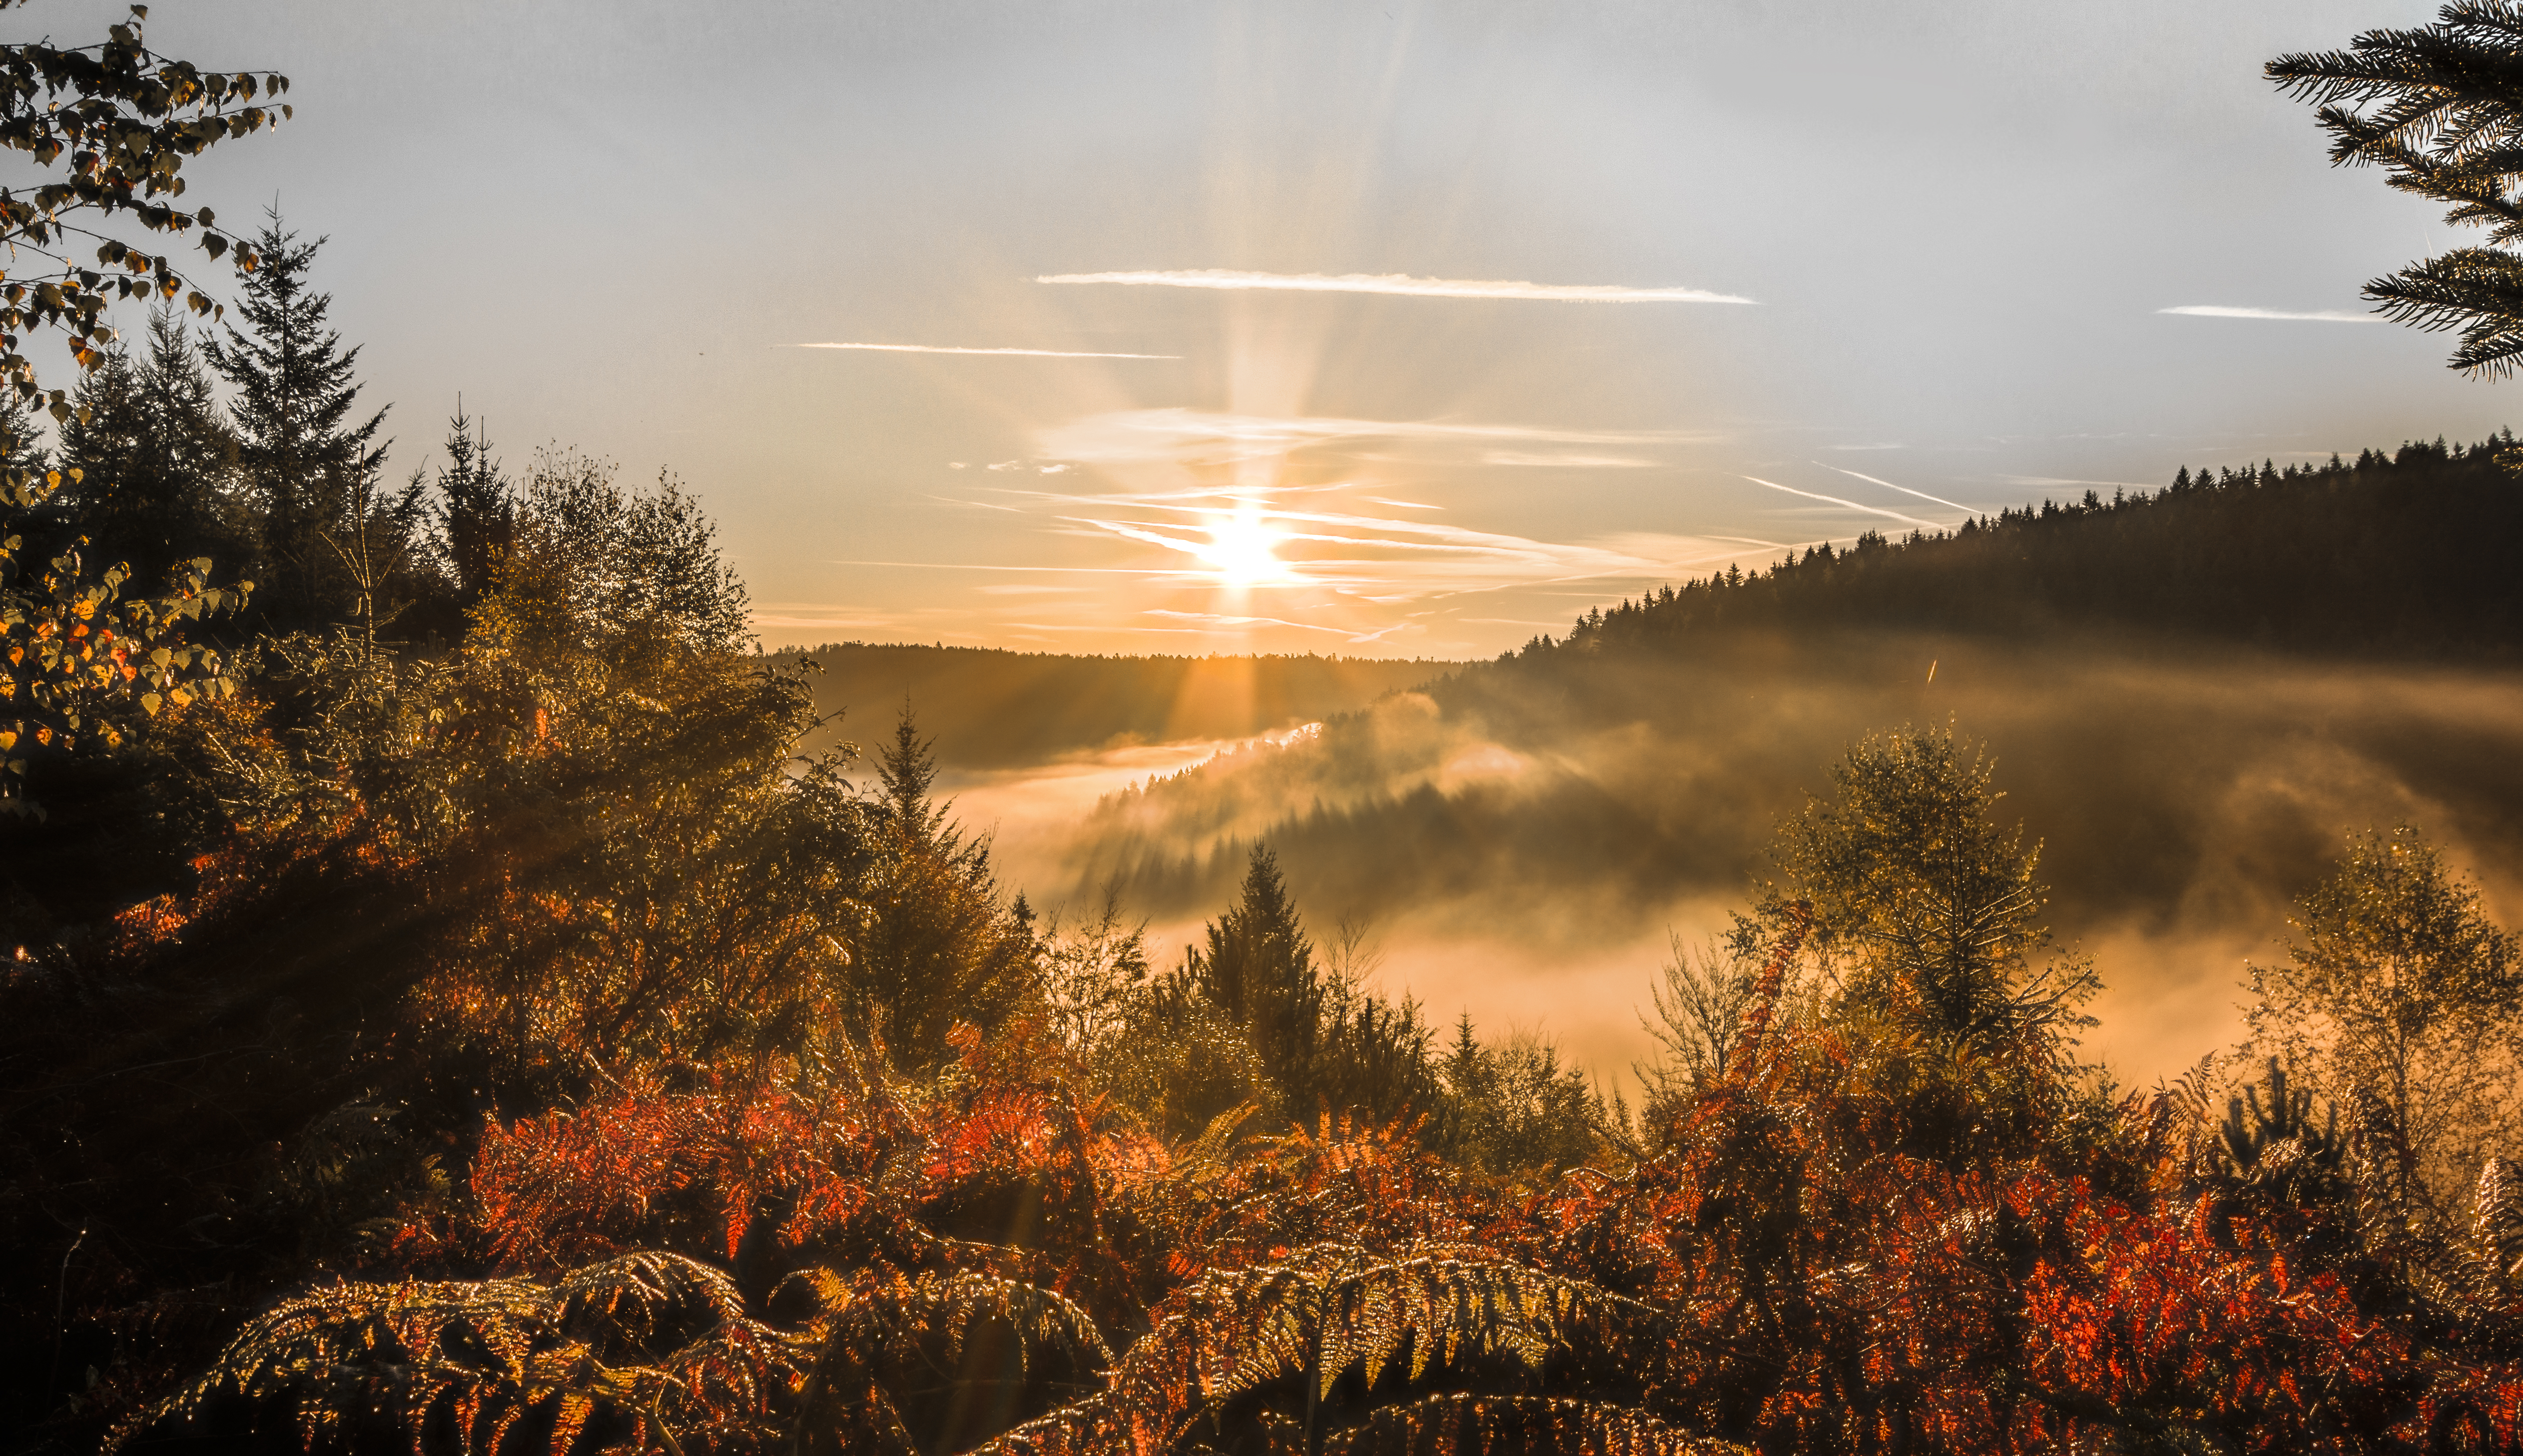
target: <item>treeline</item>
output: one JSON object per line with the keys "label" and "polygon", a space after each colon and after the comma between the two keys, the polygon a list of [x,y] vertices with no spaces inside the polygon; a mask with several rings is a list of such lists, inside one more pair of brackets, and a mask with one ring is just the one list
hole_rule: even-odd
{"label": "treeline", "polygon": [[45,447],[15,401],[6,401],[0,434],[12,443],[11,466],[63,481],[46,501],[13,522],[33,558],[73,551],[89,571],[125,564],[133,591],[153,590],[184,562],[207,557],[223,580],[254,585],[245,609],[207,626],[215,637],[240,641],[259,633],[322,629],[351,618],[403,641],[446,647],[464,632],[463,614],[483,593],[488,563],[513,534],[517,487],[500,472],[477,421],[457,415],[442,465],[396,483],[385,480],[385,410],[360,403],[359,352],[328,325],[331,296],[313,288],[311,271],[321,241],[302,241],[273,213],[255,242],[262,263],[243,278],[235,318],[199,326],[171,304],[151,309],[141,338],[117,338],[76,384],[52,445]]}
{"label": "treeline", "polygon": [[1738,567],[1584,614],[1561,639],[1539,635],[1513,656],[1539,660],[1558,651],[1690,651],[1749,634],[1843,629],[1934,631],[2013,639],[2077,632],[2233,641],[2288,650],[2426,657],[2510,658],[2523,626],[2523,597],[2503,545],[2523,531],[2523,483],[2510,431],[2473,446],[2410,443],[2390,455],[2368,449],[2352,462],[2181,469],[2166,490],[2045,502],[1894,540],[1871,531],[1845,551],[1822,543],[1748,574]]}
{"label": "treeline", "polygon": [[850,709],[889,712],[908,697],[957,767],[990,768],[1040,763],[1057,755],[1128,743],[1253,736],[1362,707],[1386,691],[1411,687],[1452,666],[1445,663],[1302,655],[1104,657],[909,643],[836,642],[772,654],[783,662],[810,656],[818,665],[815,695],[830,716]]}

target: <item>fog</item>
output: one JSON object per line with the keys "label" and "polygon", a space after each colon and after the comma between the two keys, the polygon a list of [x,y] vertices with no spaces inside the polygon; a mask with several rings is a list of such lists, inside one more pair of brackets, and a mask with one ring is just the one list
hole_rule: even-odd
{"label": "fog", "polygon": [[1539,1029],[1607,1075],[1645,1049],[1635,1011],[1673,936],[1703,941],[1741,904],[1776,823],[1828,786],[1827,767],[1870,730],[1949,722],[1995,756],[2002,813],[2038,840],[2058,936],[2094,956],[2108,989],[2092,1008],[2104,1023],[2085,1043],[2126,1081],[2153,1082],[2234,1041],[2243,959],[2280,957],[2291,900],[2325,869],[2346,830],[2404,822],[2420,825],[2477,876],[2500,923],[2523,899],[2514,869],[2523,832],[2523,674],[2289,660],[2233,650],[2139,653],[2097,641],[2037,651],[1917,637],[1853,636],[1650,665],[1575,660],[1470,669],[1278,735],[1077,749],[1023,768],[957,769],[953,725],[938,726],[959,819],[994,833],[1001,881],[1043,909],[1082,907],[1112,882],[1170,958],[1233,893],[1250,843],[1270,843],[1318,940],[1343,917],[1367,924],[1384,990],[1416,996],[1439,1020],[1467,1010],[1486,1030]]}

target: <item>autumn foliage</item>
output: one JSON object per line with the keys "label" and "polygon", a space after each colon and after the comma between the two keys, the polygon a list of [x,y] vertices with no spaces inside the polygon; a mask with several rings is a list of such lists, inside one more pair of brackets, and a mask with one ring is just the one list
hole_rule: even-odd
{"label": "autumn foliage", "polygon": [[[2342,1061],[2325,1111],[2277,1060],[2259,1078],[2118,1092],[2073,1055],[2090,971],[2040,926],[2034,847],[1988,824],[1993,769],[1948,728],[1870,738],[1789,831],[1713,978],[1643,1113],[1597,1099],[1540,1046],[1483,1045],[1467,1021],[1443,1053],[1416,1011],[1321,965],[1266,852],[1203,953],[1163,973],[1114,913],[1081,931],[1038,923],[928,797],[924,742],[906,714],[871,792],[849,755],[799,756],[814,715],[795,677],[649,601],[576,588],[584,565],[559,551],[496,580],[461,649],[441,661],[394,659],[350,636],[266,642],[251,691],[169,715],[153,741],[219,797],[227,826],[183,890],[129,908],[96,934],[26,948],[0,982],[0,1239],[23,1252],[0,1272],[0,1396],[36,1450],[1005,1453],[2501,1451],[2523,1447],[2523,1206],[2493,1157],[2455,1216],[2412,1213],[2408,1126]],[[637,499],[582,476],[539,497],[667,554],[701,557],[672,491]]]}

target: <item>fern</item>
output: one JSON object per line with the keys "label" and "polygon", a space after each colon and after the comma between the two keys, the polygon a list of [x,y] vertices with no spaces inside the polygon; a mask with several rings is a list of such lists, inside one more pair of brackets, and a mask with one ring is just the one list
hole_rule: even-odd
{"label": "fern", "polygon": [[1231,1428],[1266,1433],[1287,1424],[1306,1433],[1352,1422],[1430,1378],[1539,1381],[1554,1358],[1619,1351],[1631,1322],[1648,1310],[1588,1285],[1501,1262],[1434,1255],[1386,1262],[1351,1245],[1316,1245],[1273,1266],[1209,1272],[1170,1295],[1154,1330],[1129,1351],[1106,1392],[1007,1433],[984,1450],[1003,1456],[1172,1449],[1204,1422],[1222,1445]]}
{"label": "fern", "polygon": [[1750,1456],[1746,1447],[1677,1430],[1641,1413],[1595,1402],[1535,1396],[1488,1396],[1441,1392],[1410,1404],[1377,1409],[1362,1424],[1328,1437],[1322,1445],[1323,1456],[1439,1456],[1454,1452],[1516,1452],[1536,1456]]}
{"label": "fern", "polygon": [[801,1395],[800,1445],[810,1450],[954,1450],[1062,1400],[1085,1395],[1113,1358],[1095,1322],[1079,1307],[1056,1293],[1011,1280],[966,1272],[882,1277],[865,1273],[847,1283],[827,1269],[798,1276],[826,1309],[814,1322],[821,1335],[821,1351]]}
{"label": "fern", "polygon": [[341,1284],[287,1299],[238,1334],[207,1373],[113,1433],[106,1451],[172,1424],[192,1428],[220,1395],[240,1396],[253,1408],[284,1403],[308,1448],[378,1434],[388,1426],[413,1443],[438,1421],[455,1433],[461,1451],[496,1456],[522,1425],[540,1428],[542,1448],[564,1454],[590,1433],[616,1449],[682,1448],[677,1434],[708,1434],[712,1448],[762,1446],[775,1436],[807,1356],[794,1339],[749,1319],[726,1276],[677,1254],[634,1253],[578,1271],[552,1287],[522,1279],[468,1283]]}

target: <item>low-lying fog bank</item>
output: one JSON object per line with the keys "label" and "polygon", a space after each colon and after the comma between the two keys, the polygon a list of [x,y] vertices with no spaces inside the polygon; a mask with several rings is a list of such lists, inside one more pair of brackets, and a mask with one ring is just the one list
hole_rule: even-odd
{"label": "low-lying fog bank", "polygon": [[2054,927],[2096,958],[2109,989],[2093,1008],[2106,1023],[2088,1040],[2130,1081],[2152,1081],[2233,1040],[2235,984],[2244,957],[2277,957],[2292,897],[2320,874],[2348,828],[2418,823],[2481,880],[2492,914],[2511,924],[2523,838],[2523,674],[2311,663],[2237,651],[2138,655],[2099,649],[2032,651],[1912,637],[1871,637],[1701,660],[1479,668],[1297,733],[1263,739],[1145,745],[949,780],[968,824],[997,828],[1002,880],[1041,906],[1083,906],[1114,882],[1170,954],[1230,897],[1251,842],[1270,842],[1318,939],[1344,918],[1370,924],[1385,988],[1411,991],[1442,1020],[1467,1009],[1486,1028],[1539,1027],[1607,1073],[1643,1049],[1634,1010],[1674,933],[1694,944],[1722,929],[1778,820],[1828,787],[1828,766],[1869,730],[1948,720],[1996,755],[2003,807],[2041,840]]}

